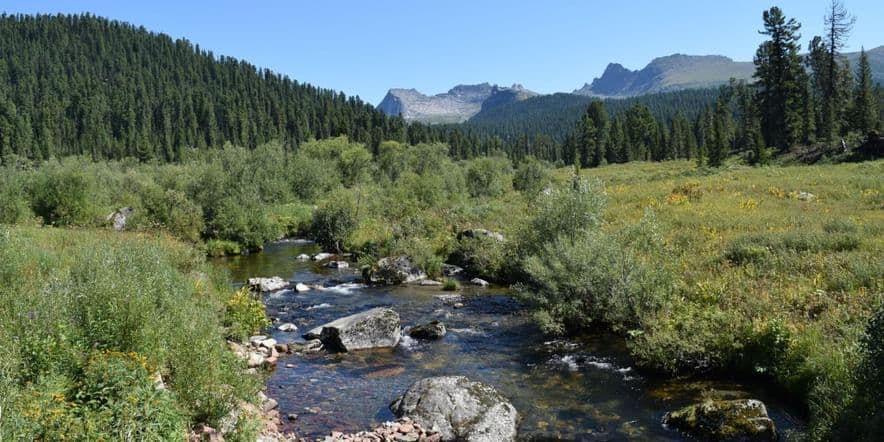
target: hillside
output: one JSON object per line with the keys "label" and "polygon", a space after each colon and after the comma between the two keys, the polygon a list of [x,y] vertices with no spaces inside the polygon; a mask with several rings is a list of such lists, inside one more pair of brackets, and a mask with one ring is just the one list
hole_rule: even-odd
{"label": "hillside", "polygon": [[[486,136],[499,136],[505,140],[511,140],[525,136],[547,136],[556,142],[562,142],[584,112],[591,101],[597,98],[565,93],[558,93],[510,103],[482,111],[463,124],[470,131]],[[697,89],[654,94],[623,99],[605,99],[605,105],[615,116],[637,103],[647,105],[656,118],[665,121],[680,111],[692,120],[708,105],[713,103],[719,92],[715,89]]]}
{"label": "hillside", "polygon": [[390,118],[357,98],[303,83],[233,58],[218,56],[188,42],[124,23],[88,15],[66,15],[13,16],[5,15],[0,17],[0,158],[13,154],[34,159],[84,153],[96,158],[119,158],[127,156],[174,161],[182,159],[187,149],[222,145],[227,141],[250,148],[276,138],[291,147],[306,139],[347,135],[354,140],[376,144],[402,131],[404,124],[399,118]]}
{"label": "hillside", "polygon": [[444,123],[459,123],[465,121],[482,110],[508,103],[523,100],[537,95],[536,93],[525,89],[520,85],[514,85],[510,87],[501,87],[487,83],[473,85],[458,85],[445,93],[429,96],[412,89],[391,89],[384,98],[377,108],[390,116],[401,116],[408,121],[418,121],[431,124]]}

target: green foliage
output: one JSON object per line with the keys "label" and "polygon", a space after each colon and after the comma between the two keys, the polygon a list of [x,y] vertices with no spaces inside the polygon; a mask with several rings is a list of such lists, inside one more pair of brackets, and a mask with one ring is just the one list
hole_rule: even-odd
{"label": "green foliage", "polygon": [[493,280],[504,280],[513,273],[513,258],[509,255],[511,251],[507,244],[490,237],[480,235],[475,237],[463,237],[458,240],[453,251],[449,257],[449,261],[464,268],[470,274],[478,275]]}
{"label": "green foliage", "polygon": [[93,223],[97,215],[90,199],[92,194],[92,184],[86,174],[71,167],[59,166],[43,170],[36,180],[33,187],[33,209],[36,214],[43,218],[44,222],[55,225],[81,225]]}
{"label": "green foliage", "polygon": [[357,225],[357,203],[350,192],[340,191],[332,194],[314,213],[310,229],[310,236],[316,242],[329,250],[342,251],[346,249],[348,237],[353,232]]}
{"label": "green foliage", "polygon": [[22,182],[24,174],[20,174],[11,168],[8,167],[4,168],[0,168],[0,224],[9,224],[24,223],[33,216],[26,193],[26,185]]}
{"label": "green foliage", "polygon": [[173,189],[163,191],[159,189],[154,189],[143,196],[143,202],[148,217],[177,237],[192,242],[199,242],[204,225],[202,208],[195,203],[183,192]]}
{"label": "green foliage", "polygon": [[533,216],[527,225],[521,237],[519,249],[523,254],[530,254],[540,250],[545,245],[556,241],[561,237],[572,239],[580,236],[584,232],[594,229],[601,223],[601,219],[606,202],[606,198],[603,188],[599,183],[574,177],[571,184],[553,189],[547,194],[541,196],[536,202],[536,208]]}
{"label": "green foliage", "polygon": [[232,241],[212,239],[207,241],[206,244],[207,256],[213,257],[234,256],[242,253],[242,249],[240,244]]}
{"label": "green foliage", "polygon": [[884,388],[884,302],[878,306],[875,314],[870,320],[861,341],[861,360],[853,377],[853,389],[856,393],[851,403],[841,414],[835,427],[834,436],[843,440],[874,441],[884,432]]}
{"label": "green foliage", "polygon": [[[104,231],[82,231],[16,227],[0,231],[0,283],[5,289],[0,295],[0,350],[5,356],[0,368],[0,390],[5,393],[1,400],[0,433],[27,440],[55,440],[86,435],[97,440],[139,439],[150,440],[174,440],[183,438],[186,430],[200,421],[215,424],[239,400],[252,400],[260,383],[242,372],[242,363],[224,346],[222,321],[229,292],[195,250],[161,235],[150,238]],[[166,389],[155,387],[156,376],[161,376]]]}
{"label": "green foliage", "polygon": [[250,292],[248,287],[244,286],[233,295],[226,303],[226,309],[225,322],[228,327],[228,335],[233,338],[240,341],[244,341],[250,336],[257,334],[269,326],[270,322],[266,315],[264,304],[257,295]]}
{"label": "green foliage", "polygon": [[492,197],[501,195],[511,187],[511,176],[512,168],[510,162],[506,158],[500,157],[486,157],[473,160],[467,165],[466,178],[467,188],[471,196],[476,197],[481,197],[485,196]]}
{"label": "green foliage", "polygon": [[455,291],[459,290],[460,286],[460,285],[457,280],[451,278],[447,278],[449,279],[446,279],[443,285],[443,290],[446,291]]}
{"label": "green foliage", "polygon": [[522,160],[516,170],[513,177],[513,188],[518,191],[530,196],[536,195],[546,187],[551,182],[551,176],[548,166],[531,155]]}

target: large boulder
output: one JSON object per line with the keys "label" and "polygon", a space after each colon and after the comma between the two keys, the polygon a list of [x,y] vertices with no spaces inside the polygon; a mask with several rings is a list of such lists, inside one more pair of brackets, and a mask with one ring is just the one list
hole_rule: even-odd
{"label": "large boulder", "polygon": [[305,339],[319,339],[325,348],[335,351],[349,351],[372,348],[395,347],[399,342],[401,335],[401,324],[399,314],[390,308],[376,308],[339,319],[315,328],[304,334]]}
{"label": "large boulder", "polygon": [[777,441],[777,435],[774,422],[769,417],[765,406],[761,401],[750,399],[742,400],[709,400],[667,413],[663,418],[663,423],[667,428],[676,429],[701,440],[720,441]]}
{"label": "large boulder", "polygon": [[115,231],[120,231],[124,230],[127,224],[129,217],[133,215],[135,211],[132,207],[124,207],[119,209],[118,209],[107,216],[106,220],[112,223],[112,225]]}
{"label": "large boulder", "polygon": [[420,269],[409,256],[398,256],[396,257],[388,257],[380,259],[377,263],[374,270],[371,274],[370,281],[373,283],[381,283],[391,285],[416,282],[427,278],[427,274]]}
{"label": "large boulder", "polygon": [[517,434],[518,413],[511,403],[492,387],[482,383],[472,381],[462,376],[425,378],[412,384],[404,394],[391,404],[390,408],[397,417],[408,417],[423,427],[438,429],[443,441],[455,440],[473,442],[501,442],[514,441]]}
{"label": "large boulder", "polygon": [[276,277],[264,278],[249,278],[248,283],[249,287],[264,292],[270,292],[280,290],[285,288],[288,286],[288,282],[281,277],[275,276]]}

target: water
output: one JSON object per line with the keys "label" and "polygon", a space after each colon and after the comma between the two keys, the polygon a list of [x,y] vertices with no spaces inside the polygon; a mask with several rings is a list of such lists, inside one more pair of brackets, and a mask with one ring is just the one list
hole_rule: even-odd
{"label": "water", "polygon": [[662,379],[646,375],[633,367],[621,337],[600,335],[577,340],[551,340],[537,330],[518,303],[500,289],[462,289],[464,308],[454,308],[436,295],[450,294],[435,287],[366,287],[357,283],[358,275],[355,269],[331,270],[313,262],[298,262],[295,256],[319,252],[315,244],[287,241],[267,245],[263,253],[221,259],[237,284],[253,276],[278,276],[327,288],[299,294],[289,290],[266,297],[268,314],[282,323],[293,322],[299,329],[298,333],[271,332],[280,343],[300,340],[300,333],[334,319],[379,306],[388,306],[400,313],[404,328],[438,319],[445,323],[449,332],[441,341],[421,342],[405,338],[398,348],[339,354],[284,355],[268,381],[267,394],[279,402],[281,415],[298,414],[297,420],[284,422],[288,429],[310,438],[323,436],[332,431],[356,432],[393,418],[387,406],[413,382],[427,376],[462,375],[491,384],[512,401],[522,417],[519,436],[527,440],[687,440],[679,434],[661,427],[663,413],[697,401],[710,393],[723,398],[753,397],[765,402],[780,431],[800,431],[803,423],[795,417],[795,408],[761,387],[720,380]]}

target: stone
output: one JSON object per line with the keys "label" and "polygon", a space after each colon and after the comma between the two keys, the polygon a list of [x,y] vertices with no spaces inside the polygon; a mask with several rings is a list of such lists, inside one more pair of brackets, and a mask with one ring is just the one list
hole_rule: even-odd
{"label": "stone", "polygon": [[458,234],[458,239],[465,238],[463,237],[480,239],[485,238],[492,239],[496,241],[501,242],[505,241],[505,237],[501,234],[497,232],[490,231],[486,229],[480,228],[474,228],[472,229],[468,229],[463,231]]}
{"label": "stone", "polygon": [[267,278],[248,278],[248,286],[261,292],[271,292],[280,290],[286,288],[289,283],[282,278],[277,276]]}
{"label": "stone", "polygon": [[458,276],[463,275],[464,269],[456,265],[444,263],[442,266],[442,272],[444,276],[450,277],[454,277]]}
{"label": "stone", "polygon": [[454,440],[473,442],[506,442],[515,440],[517,433],[518,413],[511,403],[491,386],[470,380],[462,376],[447,376],[422,379],[411,385],[405,393],[391,404],[390,408],[397,417],[407,416],[423,428],[436,428],[441,436],[441,440],[449,441]]}
{"label": "stone", "polygon": [[442,286],[443,284],[442,282],[434,280],[433,280],[426,279],[419,282],[419,285],[424,286]]}
{"label": "stone", "polygon": [[279,353],[287,353],[289,352],[289,348],[288,344],[281,343],[277,343],[275,346],[275,350]]}
{"label": "stone", "polygon": [[443,338],[447,332],[445,325],[441,321],[435,320],[426,324],[414,327],[409,330],[409,336],[416,339],[434,340]]}
{"label": "stone", "polygon": [[311,287],[303,283],[297,283],[294,288],[296,292],[301,293],[306,292],[311,290]]}
{"label": "stone", "polygon": [[293,332],[298,330],[297,326],[295,324],[291,323],[285,323],[278,326],[278,330],[284,332]]}
{"label": "stone", "polygon": [[336,320],[312,329],[303,335],[305,339],[319,339],[322,343],[324,348],[336,351],[348,351],[371,348],[386,347],[396,347],[400,338],[400,319],[398,313],[388,308],[376,308],[342,318]]}
{"label": "stone", "polygon": [[263,365],[265,360],[264,356],[261,353],[253,352],[248,355],[247,364],[248,367],[251,368],[259,367]]}
{"label": "stone", "polygon": [[324,252],[314,255],[312,259],[315,261],[321,261],[326,260],[331,258],[335,255],[334,254]]}
{"label": "stone", "polygon": [[267,338],[259,342],[258,346],[261,347],[268,349],[274,349],[274,348],[277,343],[276,339],[271,338]]}
{"label": "stone", "polygon": [[125,207],[118,209],[107,216],[106,220],[112,223],[113,229],[116,231],[120,231],[124,230],[127,224],[129,217],[135,213],[135,209],[128,207]]}
{"label": "stone", "polygon": [[263,401],[262,408],[265,413],[267,413],[277,408],[278,407],[278,403],[275,399],[269,398],[267,398],[267,399]]}
{"label": "stone", "polygon": [[259,347],[261,342],[269,338],[265,335],[254,335],[249,338],[249,342],[251,346],[255,347]]}
{"label": "stone", "polygon": [[451,306],[456,309],[463,308],[464,306],[465,305],[461,302],[456,302]]}
{"label": "stone", "polygon": [[777,434],[774,422],[768,415],[765,405],[760,401],[752,399],[740,400],[709,400],[667,413],[663,418],[664,427],[677,430],[699,439],[705,440],[728,441],[777,441]]}
{"label": "stone", "polygon": [[383,258],[379,260],[370,276],[371,283],[378,283],[392,285],[416,282],[427,278],[427,274],[418,267],[410,257],[404,256],[398,256]]}
{"label": "stone", "polygon": [[469,282],[474,285],[482,287],[487,287],[491,284],[489,282],[480,278],[474,278]]}
{"label": "stone", "polygon": [[809,192],[801,191],[797,193],[796,198],[801,201],[812,201],[816,199],[816,195],[813,194]]}
{"label": "stone", "polygon": [[344,269],[349,268],[349,263],[346,261],[331,261],[326,265],[330,268],[339,269]]}
{"label": "stone", "polygon": [[305,254],[301,254],[297,256],[296,259],[300,261],[307,261],[311,259],[310,255]]}

